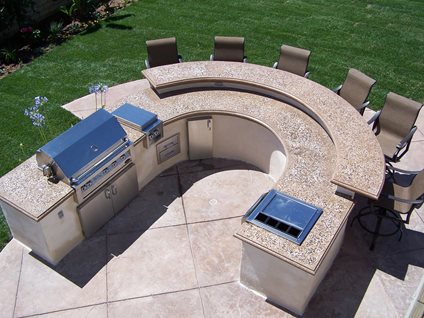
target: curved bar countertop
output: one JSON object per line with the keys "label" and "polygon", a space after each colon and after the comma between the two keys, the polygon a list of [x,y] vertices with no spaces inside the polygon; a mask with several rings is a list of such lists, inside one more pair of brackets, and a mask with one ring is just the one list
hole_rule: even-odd
{"label": "curved bar countertop", "polygon": [[[270,130],[282,142],[287,160],[284,172],[275,182],[274,188],[322,208],[323,213],[303,243],[299,246],[287,240],[249,223],[243,223],[235,236],[273,255],[299,267],[312,274],[316,273],[339,233],[343,231],[354,202],[336,194],[336,187],[340,186],[371,198],[377,198],[383,185],[385,167],[383,154],[377,140],[361,116],[343,99],[323,86],[299,76],[279,70],[252,64],[216,62],[190,62],[159,67],[142,71],[147,79],[115,86],[110,89],[107,110],[112,111],[126,101],[156,113],[164,122],[164,128],[179,120],[206,114],[242,118],[259,123]],[[61,182],[56,185],[48,184],[36,166],[35,158],[32,157],[0,179],[0,198],[37,222],[72,194],[72,189]],[[83,108],[92,103],[90,94],[63,107],[70,109],[71,104]],[[131,140],[137,144],[145,138],[144,134],[126,129]],[[249,138],[254,138],[250,132],[239,132]]]}
{"label": "curved bar countertop", "polygon": [[385,167],[383,154],[377,140],[359,113],[345,100],[330,90],[311,80],[283,71],[253,64],[229,62],[207,62],[190,62],[170,65],[144,70],[143,74],[158,93],[164,93],[197,87],[234,88],[244,89],[251,92],[256,92],[281,99],[307,112],[319,122],[331,137],[336,147],[337,154],[336,167],[331,181],[340,186],[373,199],[377,199],[383,183]]}

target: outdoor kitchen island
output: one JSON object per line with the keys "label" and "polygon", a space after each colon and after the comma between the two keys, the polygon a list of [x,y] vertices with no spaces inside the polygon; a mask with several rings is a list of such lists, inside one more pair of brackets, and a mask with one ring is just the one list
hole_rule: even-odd
{"label": "outdoor kitchen island", "polygon": [[[133,155],[140,189],[162,171],[199,153],[203,156],[241,160],[254,165],[275,180],[274,189],[319,207],[324,211],[300,246],[248,222],[244,222],[234,236],[243,241],[243,255],[241,273],[241,283],[263,294],[273,302],[299,314],[303,312],[310,298],[332,263],[342,242],[347,218],[354,204],[348,196],[355,193],[377,199],[384,179],[384,159],[377,141],[361,116],[344,100],[329,90],[311,81],[286,72],[256,65],[225,62],[192,62],[153,68],[142,72],[147,79],[111,88],[107,110],[113,111],[122,104],[127,102],[155,113],[164,121],[163,138],[155,145],[146,148],[144,135],[126,128],[129,137],[134,143]],[[77,215],[70,213],[76,208],[70,188],[63,184],[48,186],[36,166],[33,157],[0,179],[1,200],[22,213],[22,218],[31,218],[35,228],[31,234],[38,235],[49,228],[49,223],[41,225],[43,219],[54,221],[55,229],[48,239],[55,240],[68,231],[70,239],[58,241],[64,245],[62,250],[70,250],[83,238]],[[190,133],[190,122],[205,121],[213,126],[213,133],[208,150],[191,141],[197,135]],[[71,229],[57,225],[57,212],[67,203]],[[88,96],[64,106],[78,115],[91,101]],[[162,150],[172,149],[160,159]]]}

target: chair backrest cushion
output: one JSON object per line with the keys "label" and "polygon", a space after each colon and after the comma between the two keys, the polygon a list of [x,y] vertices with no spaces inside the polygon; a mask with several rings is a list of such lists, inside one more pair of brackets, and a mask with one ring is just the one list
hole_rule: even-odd
{"label": "chair backrest cushion", "polygon": [[376,81],[361,72],[357,70],[352,68],[350,69],[343,85],[340,91],[340,96],[350,103],[353,107],[359,111],[360,106],[366,101],[372,88]]}
{"label": "chair backrest cushion", "polygon": [[412,211],[410,210],[417,207],[421,204],[413,204],[397,200],[389,199],[386,195],[392,195],[392,196],[406,200],[413,200],[422,199],[424,194],[424,168],[413,178],[412,182],[408,186],[395,183],[393,183],[393,179],[389,178],[386,181],[382,190],[383,195],[379,198],[378,205],[401,213],[408,213]]}
{"label": "chair backrest cushion", "polygon": [[154,67],[164,65],[177,63],[179,62],[176,41],[175,37],[170,38],[166,38],[162,39],[150,40],[146,41],[147,50],[150,67]]}
{"label": "chair backrest cushion", "polygon": [[412,200],[416,200],[423,197],[424,193],[424,169],[423,169],[416,175],[411,184],[408,190],[409,194],[409,198]]}
{"label": "chair backrest cushion", "polygon": [[244,45],[245,41],[243,37],[231,37],[215,36],[214,43],[214,60],[219,61],[228,61],[243,62],[244,54]]}
{"label": "chair backrest cushion", "polygon": [[311,52],[307,50],[286,45],[282,45],[280,49],[280,57],[276,68],[296,74],[303,77],[307,71],[307,69]]}
{"label": "chair backrest cushion", "polygon": [[423,105],[417,102],[394,93],[388,93],[378,121],[378,127],[381,132],[392,136],[396,136],[399,140],[403,139],[410,131],[414,125],[420,110]]}

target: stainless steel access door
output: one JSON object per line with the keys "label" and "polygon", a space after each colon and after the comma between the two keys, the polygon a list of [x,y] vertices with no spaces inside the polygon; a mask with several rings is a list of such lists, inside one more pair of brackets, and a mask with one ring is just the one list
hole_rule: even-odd
{"label": "stainless steel access door", "polygon": [[138,184],[135,164],[132,164],[118,174],[116,178],[112,179],[109,183],[88,200],[78,207],[78,211],[83,231],[85,236],[88,237],[95,233],[100,228],[111,218],[130,202],[138,193]]}
{"label": "stainless steel access door", "polygon": [[79,207],[78,210],[83,231],[85,236],[88,237],[93,234],[111,218],[112,218],[114,214],[112,202],[112,195],[110,187],[106,187],[91,199]]}
{"label": "stainless steel access door", "polygon": [[213,155],[213,124],[211,116],[206,118],[200,118],[196,119],[188,120],[188,130],[189,152],[189,156],[190,160],[203,159],[211,158]]}
{"label": "stainless steel access door", "polygon": [[136,169],[135,165],[131,165],[129,168],[116,179],[114,180],[110,186],[112,197],[112,201],[115,214],[125,207],[133,198],[137,196],[138,192],[138,185]]}

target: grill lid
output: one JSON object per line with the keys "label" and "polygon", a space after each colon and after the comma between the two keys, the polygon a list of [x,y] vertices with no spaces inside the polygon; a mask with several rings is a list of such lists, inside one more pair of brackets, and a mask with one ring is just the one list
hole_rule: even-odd
{"label": "grill lid", "polygon": [[70,184],[71,178],[76,176],[86,169],[94,164],[124,141],[127,135],[114,116],[103,109],[100,109],[75,125],[42,147],[37,151],[36,158],[39,167],[41,168],[45,165],[51,165],[55,173],[59,179],[66,178]]}
{"label": "grill lid", "polygon": [[261,197],[247,213],[245,217],[247,221],[265,229],[275,234],[285,238],[299,245],[302,243],[322,213],[322,209],[282,193],[275,190],[272,190]]}

